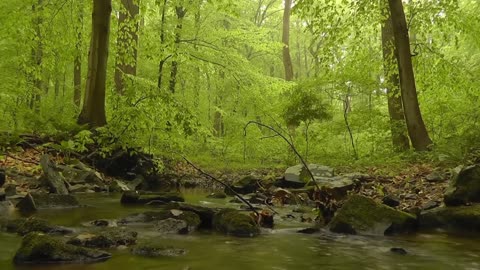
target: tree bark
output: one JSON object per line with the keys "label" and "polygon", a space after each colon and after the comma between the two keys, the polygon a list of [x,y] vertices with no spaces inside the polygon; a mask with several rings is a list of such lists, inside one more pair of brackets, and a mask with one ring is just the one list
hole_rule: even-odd
{"label": "tree bark", "polygon": [[408,132],[410,139],[415,150],[420,151],[428,150],[432,142],[429,136],[424,123],[419,106],[417,94],[409,41],[409,37],[404,10],[403,9],[402,0],[388,0],[392,19],[395,42],[397,52],[397,58],[400,76],[401,92]]}
{"label": "tree bark", "polygon": [[43,88],[44,90],[43,71],[42,65],[43,59],[43,39],[41,29],[43,22],[42,12],[43,8],[43,0],[38,0],[37,5],[32,5],[33,17],[33,24],[35,32],[35,36],[36,44],[32,51],[32,58],[34,69],[32,76],[34,89],[30,106],[33,109],[38,113],[40,110],[41,95]]}
{"label": "tree bark", "polygon": [[[167,0],[164,0],[163,2],[161,18],[160,36],[160,40],[161,46],[165,46],[165,31],[166,17],[165,17],[167,6]],[[161,56],[163,57],[160,61],[159,63],[158,78],[157,84],[158,88],[162,88],[163,71],[165,63],[168,58],[169,57],[165,57]]]}
{"label": "tree bark", "polygon": [[174,56],[171,66],[171,74],[169,84],[169,88],[172,93],[175,93],[175,89],[177,80],[178,66],[178,60],[177,62],[176,56],[181,39],[181,31],[183,27],[183,20],[187,12],[185,8],[181,6],[177,6],[175,9],[177,18],[177,22],[175,34],[174,54],[173,58]]}
{"label": "tree bark", "polygon": [[89,55],[88,68],[88,73],[86,85],[85,98],[82,110],[77,121],[80,124],[87,124],[91,127],[98,127],[106,125],[105,104],[106,72],[107,68],[109,37],[110,28],[111,0],[93,0],[92,27],[92,31]]}
{"label": "tree bark", "polygon": [[387,5],[383,9],[385,17],[386,17],[382,24],[382,40],[383,62],[385,82],[387,92],[388,108],[390,119],[391,138],[394,149],[397,152],[402,152],[408,150],[410,146],[407,134],[407,130],[400,91],[400,82],[398,70],[395,70],[398,66],[396,58],[395,41],[391,17]]}
{"label": "tree bark", "polygon": [[139,0],[122,0],[122,6],[118,21],[119,27],[119,33],[117,39],[117,53],[115,73],[114,78],[116,89],[118,94],[123,95],[125,90],[125,74],[135,76],[137,71],[137,54],[139,22],[137,16],[139,13]]}
{"label": "tree bark", "polygon": [[294,76],[293,69],[292,61],[290,53],[289,45],[290,27],[290,20],[292,0],[285,0],[285,4],[283,18],[283,30],[282,34],[283,50],[283,60],[285,71],[285,80],[290,81],[292,81]]}
{"label": "tree bark", "polygon": [[83,1],[79,3],[79,21],[77,22],[76,29],[77,38],[75,47],[74,70],[73,78],[74,86],[74,95],[73,99],[75,105],[80,109],[81,97],[81,93],[82,65],[82,52],[83,30],[84,6]]}

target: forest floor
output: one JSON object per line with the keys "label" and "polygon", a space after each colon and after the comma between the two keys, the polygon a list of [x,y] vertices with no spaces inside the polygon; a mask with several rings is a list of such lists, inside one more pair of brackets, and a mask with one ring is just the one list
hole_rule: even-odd
{"label": "forest floor", "polygon": [[[376,167],[372,166],[363,168],[359,171],[355,171],[351,168],[345,167],[337,168],[337,172],[346,173],[359,172],[368,176],[357,192],[380,202],[386,198],[396,201],[399,209],[411,212],[417,212],[439,206],[442,202],[444,192],[448,186],[448,181],[451,177],[453,169],[440,167],[430,164],[410,164],[401,169],[391,169],[387,166]],[[42,173],[40,162],[41,151],[34,148],[30,148],[25,150],[7,153],[0,162],[0,168],[6,168],[7,183],[17,185],[17,192],[21,194],[27,193],[32,185],[21,180],[25,178],[38,179]],[[262,177],[270,176],[276,178],[282,177],[286,168],[263,169],[252,169],[216,170],[208,172],[223,181],[229,182],[247,175],[256,175]],[[198,175],[194,168],[183,162],[177,162],[173,168],[173,174],[183,179],[196,179],[197,182],[201,182],[200,186],[212,191],[219,190],[221,187],[212,183]],[[65,164],[65,158],[59,155],[53,158],[57,164]],[[104,178],[109,181],[108,175]]]}

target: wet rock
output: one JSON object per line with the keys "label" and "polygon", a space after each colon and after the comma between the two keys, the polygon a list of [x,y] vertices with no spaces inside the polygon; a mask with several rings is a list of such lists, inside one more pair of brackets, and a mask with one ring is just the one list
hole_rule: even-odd
{"label": "wet rock", "polygon": [[75,208],[80,206],[78,200],[72,195],[53,194],[39,193],[29,193],[15,206],[23,213],[30,213],[40,209],[63,208]]}
{"label": "wet rock", "polygon": [[388,235],[414,231],[416,224],[415,216],[404,212],[399,211],[385,205],[378,204],[370,198],[358,195],[352,195],[337,212],[332,220],[329,224],[330,231],[338,233],[355,234],[365,234]]}
{"label": "wet rock", "polygon": [[85,184],[94,185],[98,185],[100,186],[104,184],[104,180],[101,174],[98,172],[79,161],[77,161],[72,165],[62,166],[58,165],[57,167],[62,170],[62,175],[66,178],[68,183],[72,185],[80,185]]}
{"label": "wet rock", "polygon": [[251,216],[244,214],[239,211],[232,209],[224,209],[215,214],[213,221],[213,228],[218,231],[229,235],[241,237],[252,237],[257,235],[260,233],[259,226]]}
{"label": "wet rock", "polygon": [[183,195],[177,192],[157,192],[153,193],[148,192],[128,191],[124,192],[121,198],[121,204],[150,204],[154,203],[165,204],[171,202],[183,202],[184,200]]}
{"label": "wet rock", "polygon": [[150,211],[142,213],[134,214],[128,216],[118,221],[119,224],[127,225],[129,224],[133,225],[150,224],[156,226],[159,231],[164,224],[166,229],[170,223],[162,223],[160,222],[171,218],[172,219],[183,221],[186,223],[186,230],[181,231],[184,233],[187,233],[195,230],[201,223],[200,217],[195,213],[190,211],[186,211],[175,209],[169,209],[171,210],[154,211]]}
{"label": "wet rock", "polygon": [[[311,180],[310,176],[308,172],[303,165],[298,165],[287,168],[284,174],[283,183],[280,183],[280,187],[289,188],[300,188],[304,186],[307,182]],[[321,165],[313,164],[309,164],[308,167],[314,176],[315,178],[322,177],[334,177],[334,172],[333,168]],[[277,185],[279,184],[277,181]]]}
{"label": "wet rock", "polygon": [[91,186],[84,184],[77,184],[69,187],[69,191],[72,193],[77,193],[92,192],[94,188]]}
{"label": "wet rock", "polygon": [[168,246],[165,246],[157,244],[141,244],[131,249],[131,253],[135,255],[147,257],[175,257],[182,256],[187,254],[187,250],[180,248],[176,248]]}
{"label": "wet rock", "polygon": [[155,224],[155,227],[157,231],[159,231],[164,234],[187,234],[191,231],[186,221],[178,219],[171,218],[167,218],[167,219],[159,221]]}
{"label": "wet rock", "polygon": [[480,164],[464,167],[457,175],[453,177],[449,187],[446,192],[444,197],[444,201],[447,206],[454,206],[465,205],[469,203],[476,202],[480,202]]}
{"label": "wet rock", "polygon": [[48,221],[42,219],[32,218],[26,219],[17,219],[9,220],[2,226],[6,231],[12,233],[16,233],[20,235],[25,235],[32,232],[39,232],[48,234],[63,235],[68,234],[73,232],[72,230],[67,228],[50,224]]}
{"label": "wet rock", "polygon": [[224,192],[214,192],[210,194],[206,197],[208,198],[221,199],[223,199],[227,197],[227,194]]}
{"label": "wet rock", "polygon": [[[231,189],[240,194],[245,194],[254,193],[260,186],[261,179],[258,179],[250,175],[251,176],[246,176],[230,185]],[[224,192],[228,195],[232,196],[235,195],[229,188],[225,188]]]}
{"label": "wet rock", "polygon": [[96,232],[89,232],[80,234],[67,241],[67,244],[70,244],[80,246],[98,248],[109,248],[121,246],[129,246],[135,244],[137,237],[137,233],[132,231],[122,229],[114,228]]}
{"label": "wet rock", "polygon": [[6,200],[6,194],[4,190],[2,189],[0,189],[0,202],[2,202]]}
{"label": "wet rock", "polygon": [[109,220],[105,220],[99,219],[101,220],[95,220],[90,222],[90,225],[98,227],[108,227],[112,226],[111,222]]}
{"label": "wet rock", "polygon": [[171,203],[167,205],[166,204],[166,208],[171,209],[178,209],[183,211],[192,212],[198,215],[200,219],[200,221],[199,228],[206,229],[210,229],[212,228],[213,220],[214,215],[219,211],[219,209],[209,208],[190,204],[182,203]]}
{"label": "wet rock", "polygon": [[50,236],[44,235],[37,233],[31,233],[24,237],[20,248],[16,253],[13,261],[16,264],[51,264],[55,263],[59,264],[70,263],[90,263],[104,261],[111,258],[111,254],[103,251],[80,247],[64,243],[62,240],[54,238]]}
{"label": "wet rock", "polygon": [[108,191],[111,192],[120,192],[131,191],[131,189],[125,182],[118,180],[113,180],[108,187]]}
{"label": "wet rock", "polygon": [[55,163],[52,162],[49,155],[45,154],[40,157],[40,164],[44,173],[44,179],[46,182],[52,193],[62,194],[64,195],[69,193],[69,192],[65,184],[65,178],[60,172]]}
{"label": "wet rock", "polygon": [[392,247],[390,250],[390,252],[395,253],[393,254],[403,255],[407,255],[408,253],[405,249],[396,247]]}
{"label": "wet rock", "polygon": [[444,174],[438,171],[433,171],[433,172],[429,174],[426,176],[426,180],[429,182],[441,182],[443,181],[445,177]]}
{"label": "wet rock", "polygon": [[440,207],[427,211],[421,213],[419,220],[420,229],[443,229],[449,231],[466,232],[464,231],[476,232],[480,232],[480,205],[476,204],[471,206],[445,207]]}
{"label": "wet rock", "polygon": [[436,208],[440,206],[440,203],[436,201],[431,201],[427,202],[427,203],[423,205],[422,210],[427,211],[425,210],[430,210]]}
{"label": "wet rock", "polygon": [[393,195],[387,195],[382,199],[382,203],[386,205],[394,208],[400,205],[400,200],[398,198]]}

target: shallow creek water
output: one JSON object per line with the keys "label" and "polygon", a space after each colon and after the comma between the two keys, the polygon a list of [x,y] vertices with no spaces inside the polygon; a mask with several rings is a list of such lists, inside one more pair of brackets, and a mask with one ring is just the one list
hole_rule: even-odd
{"label": "shallow creek water", "polygon": [[[20,237],[12,234],[0,233],[0,270],[135,270],[154,270],[158,269],[185,270],[216,270],[220,269],[233,270],[264,270],[355,269],[429,269],[435,270],[450,269],[480,269],[480,237],[449,236],[445,234],[421,234],[405,237],[378,237],[346,236],[324,233],[310,235],[296,234],[296,230],[303,225],[299,223],[280,223],[275,230],[267,230],[260,236],[252,239],[236,238],[211,233],[197,232],[187,236],[173,235],[159,235],[154,232],[139,230],[139,242],[152,241],[175,247],[185,248],[189,251],[186,256],[171,258],[146,258],[130,255],[129,250],[110,250],[114,256],[104,263],[78,265],[16,266],[12,264],[12,259],[21,241]],[[79,197],[80,203],[91,206],[77,209],[40,211],[36,216],[50,220],[54,224],[80,228],[82,222],[98,219],[112,219],[119,218],[131,213],[146,211],[144,207],[124,207],[120,205],[118,196],[92,194]],[[210,206],[226,205],[223,200],[205,199],[205,192],[190,192],[186,194],[187,202]],[[405,256],[394,254],[389,251],[391,247],[401,247],[407,250],[409,254]]]}

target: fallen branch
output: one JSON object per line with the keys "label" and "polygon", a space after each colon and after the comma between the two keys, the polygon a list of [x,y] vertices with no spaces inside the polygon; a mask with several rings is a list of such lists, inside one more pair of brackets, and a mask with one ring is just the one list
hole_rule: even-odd
{"label": "fallen branch", "polygon": [[182,156],[183,159],[191,166],[201,174],[212,180],[217,183],[218,183],[227,188],[239,199],[244,203],[258,216],[260,216],[260,213],[255,209],[253,205],[243,198],[239,193],[234,190],[227,184],[220,180],[205,172],[187,159],[187,158]]}

